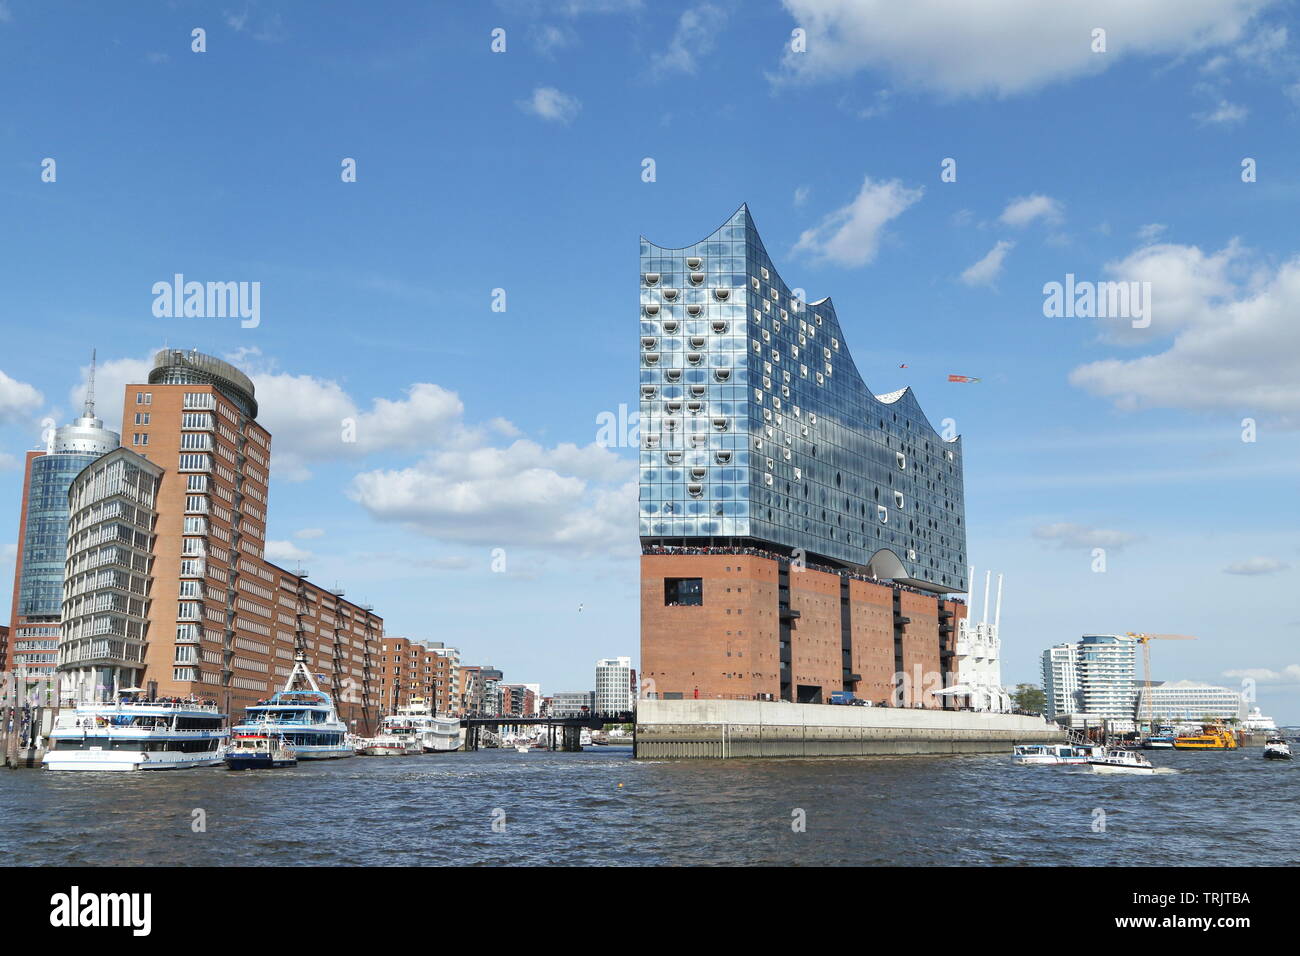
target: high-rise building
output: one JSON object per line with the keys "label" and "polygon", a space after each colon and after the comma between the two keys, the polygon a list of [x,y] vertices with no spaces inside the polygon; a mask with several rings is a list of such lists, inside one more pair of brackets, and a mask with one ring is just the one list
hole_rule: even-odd
{"label": "high-rise building", "polygon": [[635,674],[629,656],[597,660],[595,667],[594,707],[597,714],[625,713],[634,709],[634,701],[636,697]]}
{"label": "high-rise building", "polygon": [[1078,663],[1078,645],[1074,643],[1065,643],[1044,650],[1042,657],[1042,679],[1046,702],[1046,717],[1055,718],[1083,711],[1079,682]]}
{"label": "high-rise building", "polygon": [[[86,476],[86,529],[102,527],[105,541],[118,541],[107,566],[135,585],[142,570],[152,579],[146,601],[132,591],[111,603],[117,613],[105,626],[81,598],[84,588],[102,588],[100,580],[88,573],[98,553],[93,534],[74,541],[65,596],[72,618],[65,664],[70,683],[84,690],[88,662],[115,685],[93,678],[91,690],[111,695],[132,670],[145,691],[157,695],[211,699],[234,716],[279,688],[299,656],[336,699],[341,717],[360,732],[368,732],[379,717],[380,690],[377,669],[384,623],[371,606],[346,601],[341,592],[311,585],[304,569],[289,571],[267,561],[262,553],[266,527],[271,436],[258,422],[253,382],[227,362],[193,351],[159,351],[147,383],[126,385],[123,422],[131,422],[129,450],[160,470],[152,505],[110,491],[112,475],[97,490],[94,475]],[[143,661],[131,659],[136,640],[124,642],[125,657],[111,665],[83,647],[96,628],[120,623],[131,633],[138,624],[144,644]],[[121,455],[107,465],[128,471],[150,472],[133,456]],[[152,534],[144,534],[141,520],[152,520]],[[110,520],[118,508],[124,518]]]}
{"label": "high-rise building", "polygon": [[1125,635],[1110,634],[1106,635],[1084,635],[1078,643],[1079,694],[1083,713],[1110,720],[1130,720],[1134,718],[1137,695],[1136,657],[1137,645],[1134,639]]}
{"label": "high-rise building", "polygon": [[647,694],[663,697],[724,697],[823,702],[834,691],[850,691],[875,702],[946,706],[936,691],[951,681],[957,624],[966,607],[948,597],[967,589],[961,441],[935,431],[909,388],[873,395],[859,375],[831,299],[811,301],[783,281],[758,235],[746,205],[716,231],[693,245],[669,249],[641,239],[640,340],[640,531],[642,546],[642,662]]}
{"label": "high-rise building", "polygon": [[68,494],[73,480],[86,466],[119,446],[119,435],[105,428],[102,420],[95,416],[94,359],[81,417],[47,434],[46,448],[26,454],[18,538],[8,659],[0,657],[0,670],[13,669],[26,672],[30,683],[52,680],[57,662],[69,515]]}

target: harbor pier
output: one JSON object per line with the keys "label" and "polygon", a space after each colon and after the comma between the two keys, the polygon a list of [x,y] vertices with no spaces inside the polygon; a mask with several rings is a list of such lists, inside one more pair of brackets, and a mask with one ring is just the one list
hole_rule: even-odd
{"label": "harbor pier", "polygon": [[693,699],[689,700],[638,700],[635,745],[636,758],[724,758],[860,756],[943,754],[1010,753],[1014,744],[1064,742],[1067,736],[1058,726],[1038,716],[981,712],[812,704],[770,701]]}

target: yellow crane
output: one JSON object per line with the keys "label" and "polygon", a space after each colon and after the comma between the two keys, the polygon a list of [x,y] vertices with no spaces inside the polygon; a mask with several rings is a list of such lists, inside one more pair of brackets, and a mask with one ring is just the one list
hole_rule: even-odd
{"label": "yellow crane", "polygon": [[1127,632],[1127,636],[1133,639],[1142,646],[1143,654],[1144,686],[1144,692],[1146,711],[1146,717],[1148,732],[1153,726],[1150,668],[1150,642],[1155,639],[1168,640],[1195,640],[1194,636],[1169,634],[1155,634]]}

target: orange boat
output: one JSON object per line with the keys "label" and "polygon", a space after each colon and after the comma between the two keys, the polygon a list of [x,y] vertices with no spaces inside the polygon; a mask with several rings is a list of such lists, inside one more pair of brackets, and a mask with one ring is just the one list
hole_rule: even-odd
{"label": "orange boat", "polygon": [[1226,728],[1216,725],[1204,725],[1200,734],[1177,736],[1174,741],[1174,748],[1180,750],[1229,750],[1238,748],[1236,736]]}

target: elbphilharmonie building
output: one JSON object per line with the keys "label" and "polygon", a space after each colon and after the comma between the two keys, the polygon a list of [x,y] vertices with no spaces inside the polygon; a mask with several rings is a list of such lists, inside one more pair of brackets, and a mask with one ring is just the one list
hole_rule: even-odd
{"label": "elbphilharmonie building", "polygon": [[[951,636],[953,611],[942,596],[967,590],[961,440],[935,431],[909,388],[874,395],[860,374],[830,298],[812,301],[781,278],[744,204],[718,230],[691,245],[671,249],[642,238],[640,252],[640,533],[643,549],[643,673],[669,697],[680,694],[818,700],[835,690],[865,690],[869,681],[854,658],[851,586],[881,588],[876,600],[925,599],[935,622],[933,662],[938,669],[942,639]],[[797,593],[815,582],[839,593],[827,608],[798,607]],[[890,634],[890,654],[879,648],[879,666],[902,670],[906,634]],[[764,572],[747,586],[739,579],[710,589],[706,569],[716,562],[723,577]],[[876,327],[881,344],[900,333],[897,317],[886,317]],[[813,619],[825,610],[827,632],[815,637]],[[763,604],[767,571],[771,577],[773,606]],[[799,671],[799,644],[817,659],[804,655],[804,673]],[[754,559],[743,564],[728,557],[737,553]]]}

